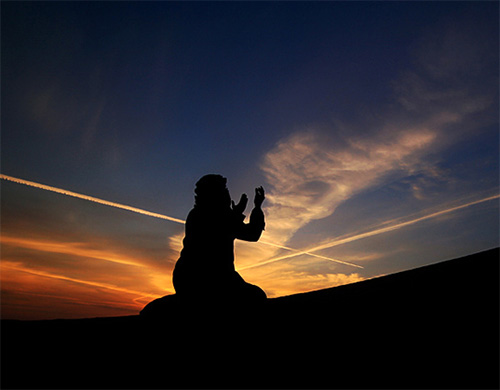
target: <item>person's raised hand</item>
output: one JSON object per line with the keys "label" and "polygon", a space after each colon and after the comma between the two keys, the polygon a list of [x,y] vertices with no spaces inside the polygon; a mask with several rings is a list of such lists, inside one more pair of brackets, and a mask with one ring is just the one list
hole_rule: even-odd
{"label": "person's raised hand", "polygon": [[261,207],[262,204],[265,199],[265,192],[262,186],[255,188],[255,194],[254,201],[255,207]]}
{"label": "person's raised hand", "polygon": [[246,194],[242,194],[239,202],[236,206],[234,202],[235,201],[231,201],[233,211],[239,214],[243,214],[247,205],[248,201],[248,198]]}

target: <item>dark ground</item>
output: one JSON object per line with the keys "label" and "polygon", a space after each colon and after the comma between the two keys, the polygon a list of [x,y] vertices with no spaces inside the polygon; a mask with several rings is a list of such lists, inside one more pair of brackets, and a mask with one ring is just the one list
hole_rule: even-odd
{"label": "dark ground", "polygon": [[1,321],[1,388],[8,388],[475,388],[499,388],[499,248],[489,251],[355,284],[269,300],[261,309],[230,311],[208,306],[173,313],[164,320],[146,320],[138,316],[73,320],[33,321]]}

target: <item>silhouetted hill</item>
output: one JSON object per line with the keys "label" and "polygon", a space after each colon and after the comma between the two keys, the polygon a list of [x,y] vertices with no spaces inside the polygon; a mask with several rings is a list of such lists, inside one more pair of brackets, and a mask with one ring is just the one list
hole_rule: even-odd
{"label": "silhouetted hill", "polygon": [[207,307],[190,310],[174,310],[161,321],[146,320],[138,316],[74,320],[34,321],[2,321],[2,388],[349,388],[499,388],[499,253],[498,249],[345,286],[268,300],[265,307],[248,311]]}

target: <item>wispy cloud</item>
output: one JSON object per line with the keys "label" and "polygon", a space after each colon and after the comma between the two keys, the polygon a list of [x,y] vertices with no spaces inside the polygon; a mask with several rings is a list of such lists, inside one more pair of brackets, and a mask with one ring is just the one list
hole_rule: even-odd
{"label": "wispy cloud", "polygon": [[118,286],[108,283],[103,283],[87,280],[74,278],[66,276],[43,271],[36,270],[21,266],[18,264],[7,261],[3,261],[1,266],[3,270],[14,270],[30,274],[48,278],[72,282],[111,290],[140,296],[141,297],[157,298],[161,296],[156,294],[151,294],[129,289]]}
{"label": "wispy cloud", "polygon": [[[355,137],[337,140],[324,132],[309,129],[297,132],[279,142],[265,157],[261,166],[268,183],[268,201],[265,211],[267,217],[266,230],[262,240],[274,243],[273,247],[261,248],[258,253],[247,244],[241,244],[236,247],[237,268],[245,278],[262,286],[270,296],[290,294],[294,291],[308,291],[362,280],[363,276],[358,273],[346,274],[333,268],[317,267],[313,263],[324,263],[331,259],[309,250],[287,250],[290,241],[299,230],[312,222],[332,215],[338,206],[352,197],[381,183],[391,175],[405,176],[417,169],[422,157],[435,140],[435,133],[428,128],[424,127],[402,129],[396,132],[390,129],[367,138]],[[308,269],[317,271],[307,272],[296,265],[276,265],[279,260],[296,258],[309,254]],[[356,261],[335,258],[337,266],[359,266]],[[268,265],[261,269],[260,265]]]}
{"label": "wispy cloud", "polygon": [[413,66],[394,78],[394,103],[378,112],[378,118],[367,125],[372,128],[359,129],[360,124],[355,119],[349,124],[304,128],[281,140],[264,158],[261,167],[269,184],[269,204],[266,209],[269,219],[267,235],[271,241],[284,245],[300,229],[312,221],[330,216],[340,204],[358,194],[395,179],[408,180],[416,198],[425,199],[427,183],[447,183],[453,174],[438,167],[439,155],[449,146],[474,134],[472,130],[497,120],[497,116],[487,114],[491,108],[494,112],[498,76],[495,70],[498,63],[498,46],[479,21],[466,15],[456,15],[445,22],[426,28],[424,34],[415,42]]}
{"label": "wispy cloud", "polygon": [[[152,267],[153,261],[144,255],[140,257],[126,252],[117,242],[101,242],[97,236],[91,241],[70,242],[60,239],[15,236],[3,234],[1,238],[2,258],[0,265],[2,284],[2,315],[6,318],[58,318],[81,317],[88,309],[89,315],[137,314],[145,303],[173,291],[170,278],[164,278],[165,274],[171,275],[167,262],[164,266]],[[26,304],[31,308],[26,314]]]}
{"label": "wispy cloud", "polygon": [[303,257],[297,262],[277,262],[266,267],[250,269],[241,271],[242,276],[248,281],[252,283],[256,283],[264,289],[269,297],[281,296],[338,286],[361,281],[365,279],[359,272],[350,273],[340,272],[333,270],[329,270],[323,267],[319,268],[315,266],[315,261],[310,257]]}
{"label": "wispy cloud", "polygon": [[74,318],[116,315],[132,315],[137,313],[145,303],[158,296],[154,294],[123,287],[113,282],[98,282],[84,278],[72,277],[59,273],[36,269],[21,264],[17,261],[11,261],[3,259],[0,265],[0,277],[2,288],[2,318],[31,319]]}
{"label": "wispy cloud", "polygon": [[281,142],[265,157],[262,167],[270,187],[268,198],[270,203],[266,208],[269,229],[266,233],[275,242],[285,243],[301,228],[313,220],[320,219],[331,215],[340,204],[356,194],[373,186],[389,175],[397,172],[404,174],[415,170],[421,156],[435,139],[435,132],[425,128],[406,129],[386,137],[374,137],[370,139],[350,139],[342,144],[338,144],[326,135],[310,130],[296,133]]}
{"label": "wispy cloud", "polygon": [[105,250],[87,247],[88,243],[80,242],[81,243],[33,239],[28,239],[21,237],[15,237],[6,235],[2,235],[0,241],[2,245],[13,246],[19,248],[29,249],[44,252],[55,253],[96,259],[119,264],[137,267],[144,267],[144,265],[135,258],[114,252],[109,249]]}
{"label": "wispy cloud", "polygon": [[382,227],[347,235],[338,239],[329,238],[297,252],[275,252],[262,262],[248,261],[240,269],[250,274],[259,265],[267,264],[271,273],[276,262],[356,240],[388,232],[444,215],[448,215],[479,203],[497,199],[497,195],[481,198],[480,193],[487,188],[478,189],[476,194],[468,194],[480,200],[465,202],[456,206],[439,206],[465,194],[449,193],[443,199],[443,189],[453,183],[455,189],[461,181],[460,173],[441,166],[442,153],[459,142],[467,142],[479,129],[498,120],[496,105],[498,78],[496,70],[498,63],[498,46],[479,21],[465,14],[427,29],[425,34],[415,43],[413,66],[396,76],[392,83],[394,94],[393,103],[379,111],[376,119],[362,122],[367,128],[360,129],[361,121],[354,120],[350,123],[306,127],[282,139],[264,157],[261,168],[268,182],[268,203],[266,209],[268,221],[265,239],[284,246],[288,245],[299,231],[314,221],[331,216],[338,207],[360,194],[395,183],[404,183],[421,207],[433,205],[436,211],[421,213],[419,217],[402,217],[389,221],[382,214],[378,220]]}
{"label": "wispy cloud", "polygon": [[[298,124],[269,150],[263,152],[260,168],[267,183],[266,229],[260,243],[236,242],[236,267],[248,281],[262,286],[271,297],[355,282],[379,272],[390,251],[400,256],[408,242],[390,243],[391,248],[374,245],[363,248],[363,238],[384,236],[424,221],[442,221],[443,217],[454,218],[467,208],[498,199],[498,195],[484,195],[484,189],[498,190],[498,154],[487,156],[495,167],[495,179],[484,180],[476,165],[469,169],[475,176],[465,180],[462,175],[468,164],[453,165],[461,156],[446,157],[444,152],[461,142],[465,145],[498,119],[498,36],[491,36],[479,17],[454,15],[445,23],[425,27],[425,34],[416,41],[412,65],[395,76],[391,84],[394,94],[386,106],[362,107],[358,116],[316,125]],[[81,306],[92,307],[91,315],[121,308],[132,314],[151,298],[172,292],[171,272],[182,245],[182,219],[3,175],[2,179],[47,190],[21,210],[13,208],[2,216],[2,309],[29,307],[33,310],[52,309],[50,316],[81,314]],[[108,152],[114,142],[101,145],[101,130],[105,123],[109,101],[99,88],[101,79],[96,76],[96,90],[84,102],[74,97],[68,100],[62,84],[51,82],[29,95],[27,115],[44,133],[58,136],[74,131],[73,141],[83,157],[99,146]],[[357,215],[359,222],[348,224],[353,209],[344,214],[344,220],[337,218],[344,205],[348,210],[360,198],[381,188],[403,196],[394,199],[412,200],[411,206],[377,211],[377,200]],[[89,201],[71,208],[67,200],[53,200],[47,191]],[[131,213],[122,213],[116,208],[170,221],[160,226]],[[316,224],[323,226],[309,236],[303,233]],[[326,226],[323,219],[330,217],[336,227]],[[464,202],[451,204],[452,199],[464,199],[469,196]],[[385,266],[383,273],[400,267]],[[9,199],[17,199],[14,191]]]}
{"label": "wispy cloud", "polygon": [[[444,22],[427,28],[413,48],[413,66],[405,71],[394,80],[393,85],[397,101],[408,114],[426,117],[447,117],[449,121],[460,124],[461,129],[456,127],[445,135],[454,140],[471,130],[470,125],[478,128],[486,122],[492,123],[497,120],[495,101],[498,97],[498,36],[492,36],[488,21],[484,20],[484,15],[468,15],[455,15]],[[473,122],[469,122],[470,116],[487,110],[492,109],[490,115],[474,116]]]}

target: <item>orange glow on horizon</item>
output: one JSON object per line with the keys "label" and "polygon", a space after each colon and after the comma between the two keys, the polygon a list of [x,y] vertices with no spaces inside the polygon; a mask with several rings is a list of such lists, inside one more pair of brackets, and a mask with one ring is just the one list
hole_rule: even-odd
{"label": "orange glow on horizon", "polygon": [[30,239],[1,235],[0,242],[5,245],[10,245],[34,250],[38,251],[65,254],[81,257],[87,257],[111,262],[126,265],[141,267],[145,266],[134,259],[119,255],[109,251],[87,248],[83,248],[84,243],[65,242]]}
{"label": "orange glow on horizon", "polygon": [[[2,317],[31,319],[46,318],[71,318],[91,316],[138,314],[144,305],[154,299],[174,292],[171,280],[171,272],[175,259],[171,257],[164,259],[154,254],[137,253],[133,245],[127,245],[134,253],[127,253],[119,241],[103,241],[103,237],[83,235],[82,241],[71,240],[64,232],[53,236],[61,239],[38,237],[39,231],[30,237],[30,232],[15,233],[3,231],[0,239],[3,249],[0,265],[2,294]],[[499,194],[451,207],[442,207],[420,215],[386,221],[367,232],[359,232],[323,242],[304,250],[298,250],[266,240],[266,233],[271,241],[279,241],[279,236],[265,232],[261,244],[240,242],[236,250],[236,268],[248,282],[257,284],[263,288],[270,298],[352,283],[365,279],[366,275],[354,273],[342,273],[342,268],[330,274],[326,273],[310,274],[293,268],[292,262],[280,261],[303,255],[312,256],[299,261],[313,262],[315,258],[353,267],[364,268],[356,264],[312,253],[365,238],[393,231],[475,205],[500,198]],[[168,249],[174,252],[182,249],[182,233],[168,237]],[[142,212],[140,214],[158,217],[162,214]],[[64,190],[57,189],[55,192],[75,197]],[[115,206],[114,202],[100,201],[96,203]],[[354,256],[345,259],[363,261]],[[22,310],[32,311],[33,318]],[[288,250],[288,255],[277,250]],[[87,200],[91,197],[75,196]],[[135,208],[125,208],[136,213]],[[46,189],[43,185],[36,188]],[[54,233],[49,231],[47,237]]]}
{"label": "orange glow on horizon", "polygon": [[[23,272],[42,277],[60,280],[73,282],[90,286],[102,288],[130,294],[138,295],[140,300],[140,298],[158,298],[162,295],[144,293],[144,292],[137,291],[124,288],[114,285],[106,283],[102,283],[86,280],[69,277],[63,275],[59,275],[47,272],[34,270],[29,268],[3,261],[1,265],[1,268]],[[138,299],[134,299],[136,302]]]}
{"label": "orange glow on horizon", "polygon": [[[138,314],[144,305],[154,299],[173,293],[170,277],[165,279],[155,275],[158,271],[135,259],[112,250],[105,250],[91,247],[92,243],[78,242],[65,242],[41,239],[8,236],[2,235],[0,241],[2,245],[2,260],[0,264],[0,272],[2,291],[2,318],[26,319],[77,318],[89,316],[126,315]],[[22,257],[18,259],[16,255],[8,254],[12,250],[22,254],[27,250],[42,254],[34,257],[28,255],[32,264],[25,264]],[[48,255],[61,255],[64,262],[54,266],[50,261],[44,262],[44,253]],[[85,261],[80,263],[75,259],[81,259]]]}
{"label": "orange glow on horizon", "polygon": [[66,318],[77,318],[132,315],[137,314],[145,304],[158,296],[154,294],[148,294],[105,283],[100,283],[32,269],[19,264],[8,261],[2,261],[0,268],[0,278],[2,286],[2,319],[25,319],[23,320]]}

